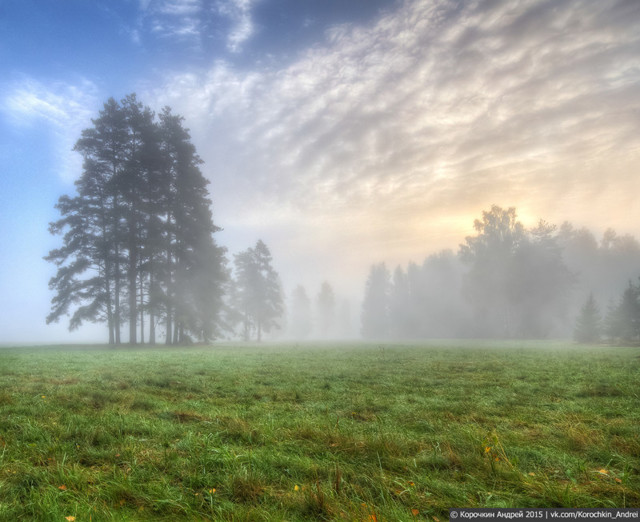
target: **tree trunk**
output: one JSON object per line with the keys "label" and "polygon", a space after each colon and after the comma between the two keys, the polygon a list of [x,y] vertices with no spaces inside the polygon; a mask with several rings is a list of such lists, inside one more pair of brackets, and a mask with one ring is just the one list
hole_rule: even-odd
{"label": "tree trunk", "polygon": [[153,288],[153,267],[154,266],[150,265],[149,280],[149,344],[155,345],[156,341],[155,336],[155,319],[154,308],[155,304]]}
{"label": "tree trunk", "polygon": [[140,343],[144,345],[144,294],[143,275],[141,271],[140,278],[140,301],[139,305],[140,315]]}
{"label": "tree trunk", "polygon": [[121,330],[120,319],[121,315],[120,306],[120,294],[121,290],[120,285],[120,273],[119,250],[116,244],[115,255],[116,259],[115,266],[115,306],[114,313],[115,343],[119,345],[121,342]]}
{"label": "tree trunk", "polygon": [[171,305],[167,305],[166,320],[166,336],[165,343],[168,345],[172,344],[172,312],[170,306]]}
{"label": "tree trunk", "polygon": [[129,344],[135,345],[137,341],[137,282],[137,253],[136,240],[134,232],[134,225],[131,220],[129,224],[130,229],[129,234],[129,252],[128,275],[129,297]]}

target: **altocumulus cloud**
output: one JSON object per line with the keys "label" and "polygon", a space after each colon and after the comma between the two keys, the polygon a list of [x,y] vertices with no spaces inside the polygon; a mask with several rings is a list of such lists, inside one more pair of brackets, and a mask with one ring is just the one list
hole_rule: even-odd
{"label": "altocumulus cloud", "polygon": [[[187,42],[195,49],[202,51],[202,38],[217,38],[224,33],[226,48],[232,53],[237,53],[241,51],[244,43],[251,38],[255,30],[252,14],[253,9],[258,0],[217,0],[213,2],[202,0],[142,0],[139,5],[141,14],[138,24],[147,27],[156,35],[169,40]],[[139,43],[139,30],[135,29],[131,31]],[[222,27],[221,20],[225,21],[228,27]]]}
{"label": "altocumulus cloud", "polygon": [[201,74],[177,74],[153,95],[159,104],[167,103],[186,116],[219,194],[225,194],[217,204],[229,227],[253,226],[261,222],[281,227],[272,237],[311,236],[330,251],[340,241],[367,252],[368,261],[423,256],[430,239],[435,247],[456,245],[480,211],[493,203],[517,206],[523,218],[572,219],[588,226],[595,215],[618,220],[611,208],[629,208],[640,187],[636,173],[640,164],[640,3],[633,1],[500,1],[456,2],[409,1],[367,26],[342,25],[327,32],[325,45],[313,47],[285,67],[243,71],[220,61]]}
{"label": "altocumulus cloud", "polygon": [[81,167],[81,158],[71,151],[83,128],[88,127],[99,105],[98,90],[93,83],[85,79],[80,79],[74,83],[56,81],[46,85],[32,78],[24,76],[9,85],[3,94],[0,110],[11,123],[18,127],[29,127],[37,125],[45,125],[51,130],[53,138],[52,148],[56,157],[58,172],[64,181],[69,183],[76,179]]}

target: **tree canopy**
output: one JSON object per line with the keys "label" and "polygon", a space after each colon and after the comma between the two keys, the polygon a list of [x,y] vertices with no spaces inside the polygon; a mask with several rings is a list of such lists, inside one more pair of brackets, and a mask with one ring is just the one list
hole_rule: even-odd
{"label": "tree canopy", "polygon": [[132,94],[118,102],[111,98],[104,105],[92,127],[84,130],[74,149],[83,155],[83,170],[76,184],[76,196],[61,196],[57,206],[62,218],[50,224],[51,234],[62,234],[63,247],[51,251],[46,258],[57,266],[57,272],[48,285],[55,293],[47,322],[58,321],[62,315],[71,314],[70,329],[76,328],[86,321],[107,323],[109,343],[122,343],[121,326],[128,323],[130,344],[145,340],[145,324],[148,324],[148,341],[156,342],[156,325],[163,324],[166,344],[183,343],[193,336],[201,340],[209,340],[216,336],[225,272],[225,250],[216,245],[213,236],[218,229],[213,222],[206,180],[198,167],[202,164],[181,118],[165,107],[158,117]]}

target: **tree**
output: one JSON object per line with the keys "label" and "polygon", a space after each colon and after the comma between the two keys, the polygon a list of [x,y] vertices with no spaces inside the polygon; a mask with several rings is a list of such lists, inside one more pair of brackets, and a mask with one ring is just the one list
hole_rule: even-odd
{"label": "tree", "polygon": [[[219,229],[213,225],[205,179],[198,167],[201,162],[180,119],[164,109],[158,124],[153,113],[131,94],[119,103],[112,99],[108,100],[91,128],[84,130],[75,147],[84,157],[83,172],[76,183],[77,197],[61,196],[57,206],[62,218],[49,226],[52,234],[63,234],[63,246],[50,252],[46,259],[56,264],[58,273],[50,280],[50,288],[56,292],[47,322],[56,321],[75,307],[70,323],[71,330],[86,321],[106,321],[110,343],[121,343],[121,324],[129,322],[129,343],[137,343],[137,326],[140,325],[140,340],[144,341],[145,316],[149,319],[149,342],[155,342],[155,324],[163,312],[167,326],[167,343],[184,342],[188,332],[204,340],[209,340],[215,331],[224,275],[224,249],[216,246],[212,235]],[[180,319],[172,337],[171,326],[176,310],[180,310]]]}
{"label": "tree", "polygon": [[311,302],[304,287],[299,284],[294,290],[291,297],[290,329],[292,336],[296,339],[304,339],[308,337],[312,330],[312,323]]}
{"label": "tree", "polygon": [[391,287],[390,274],[385,264],[381,263],[372,266],[366,283],[364,299],[362,307],[362,336],[368,339],[383,339],[389,337],[390,333],[390,295]]}
{"label": "tree", "polygon": [[582,308],[578,317],[577,316],[574,332],[574,338],[577,342],[584,343],[596,343],[600,341],[601,337],[601,329],[602,319],[595,299],[592,292]]}
{"label": "tree", "polygon": [[506,210],[494,204],[489,211],[483,211],[481,220],[475,220],[473,225],[478,235],[465,237],[465,244],[461,245],[459,253],[461,260],[470,267],[463,284],[463,291],[475,310],[480,335],[489,335],[508,336],[512,334],[513,325],[512,309],[509,300],[509,279],[507,275],[512,272],[514,255],[520,245],[525,238],[525,228],[517,219],[516,210],[512,207]]}
{"label": "tree", "polygon": [[72,331],[86,321],[107,321],[109,333],[109,343],[120,343],[122,314],[121,297],[124,282],[121,227],[122,208],[116,182],[125,168],[126,125],[124,115],[119,104],[112,97],[104,105],[92,128],[84,130],[74,149],[82,154],[84,159],[82,176],[75,182],[78,195],[74,197],[63,195],[56,206],[62,216],[60,220],[50,224],[49,231],[55,235],[64,233],[62,248],[51,251],[45,259],[56,264],[58,273],[49,281],[49,287],[57,292],[52,301],[52,310],[47,319],[47,323],[58,321],[61,316],[69,314],[71,305],[80,305],[72,315],[69,326]]}
{"label": "tree", "polygon": [[640,338],[640,288],[629,282],[629,283],[623,294],[619,305],[616,311],[617,336],[623,340],[628,341],[633,341]]}
{"label": "tree", "polygon": [[270,251],[263,241],[259,240],[254,247],[235,255],[235,304],[241,318],[243,338],[248,341],[254,331],[257,342],[261,341],[263,332],[269,332],[280,325],[278,321],[282,316],[284,311],[283,298],[278,275],[272,265],[272,259]]}
{"label": "tree", "polygon": [[527,231],[526,236],[514,253],[511,271],[508,275],[508,298],[512,311],[514,333],[522,337],[531,338],[545,338],[562,325],[568,309],[570,294],[575,278],[564,263],[562,252],[555,234],[556,227],[540,220],[537,226]]}
{"label": "tree", "polygon": [[159,176],[161,188],[158,198],[158,211],[162,216],[164,225],[162,266],[160,270],[164,291],[160,297],[164,306],[167,343],[180,344],[188,331],[197,333],[198,337],[207,340],[215,335],[218,318],[222,305],[223,285],[226,274],[225,265],[225,249],[216,245],[213,236],[219,229],[213,222],[207,188],[208,182],[202,174],[199,167],[203,163],[190,140],[189,131],[183,127],[183,117],[172,114],[170,108],[165,108],[160,115],[159,129],[161,138],[162,170]]}
{"label": "tree", "polygon": [[640,338],[640,286],[634,286],[630,280],[628,285],[617,304],[611,299],[604,322],[604,330],[609,340],[613,341],[617,339],[627,342],[636,341]]}
{"label": "tree", "polygon": [[411,329],[414,312],[411,301],[411,291],[409,279],[402,267],[398,266],[393,273],[391,285],[389,293],[389,312],[390,334],[394,337],[399,339],[412,337]]}
{"label": "tree", "polygon": [[318,332],[321,338],[328,338],[333,332],[335,324],[335,297],[333,289],[329,283],[325,281],[322,284],[317,299],[318,321]]}
{"label": "tree", "polygon": [[494,205],[489,212],[483,212],[483,219],[475,221],[476,236],[466,238],[466,244],[460,246],[460,257],[469,267],[462,289],[475,310],[480,335],[508,337],[515,335],[523,337],[546,337],[562,320],[566,312],[573,276],[565,265],[554,227],[541,220],[534,229],[528,230],[518,221],[514,207],[506,210]]}

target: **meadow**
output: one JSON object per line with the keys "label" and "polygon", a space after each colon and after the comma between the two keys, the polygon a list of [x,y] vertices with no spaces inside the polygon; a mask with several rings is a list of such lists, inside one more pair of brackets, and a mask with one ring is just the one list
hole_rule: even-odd
{"label": "meadow", "polygon": [[447,520],[449,507],[639,507],[640,499],[640,347],[589,347],[557,342],[509,342],[445,341],[422,344],[281,344],[263,345],[221,344],[208,347],[173,348],[43,347],[0,348],[0,519],[56,521],[145,520]]}

